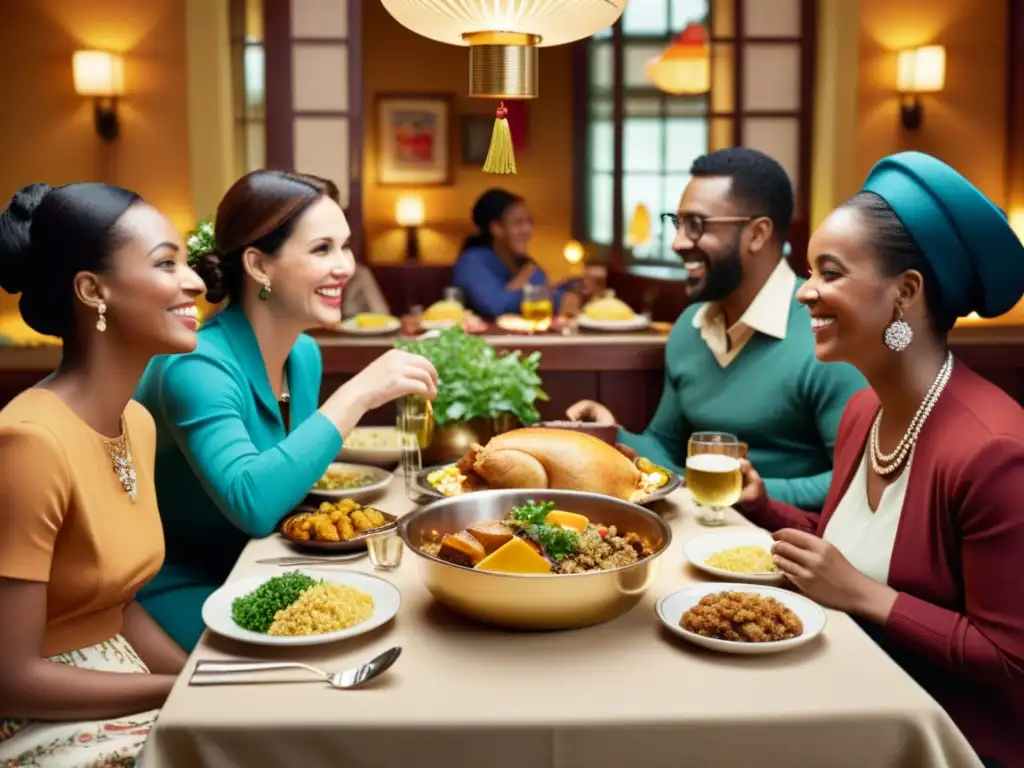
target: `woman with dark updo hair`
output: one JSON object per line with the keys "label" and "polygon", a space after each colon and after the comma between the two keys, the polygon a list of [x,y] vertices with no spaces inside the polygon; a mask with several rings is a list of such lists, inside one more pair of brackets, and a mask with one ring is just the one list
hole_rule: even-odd
{"label": "woman with dark updo hair", "polygon": [[33,330],[62,339],[63,355],[56,372],[12,400],[0,413],[0,613],[4,618],[0,634],[0,718],[0,739],[0,765],[40,764],[60,768],[114,764],[132,764],[187,657],[135,600],[135,593],[158,572],[165,553],[154,483],[155,431],[152,417],[131,396],[153,355],[188,352],[196,346],[196,300],[204,284],[187,265],[183,239],[167,219],[132,192],[105,184],[87,183],[56,187],[36,183],[20,190],[0,216],[0,284],[7,293],[19,293],[22,318]]}
{"label": "woman with dark updo hair", "polygon": [[[519,314],[524,288],[527,284],[544,285],[549,282],[546,273],[529,255],[529,245],[532,238],[533,219],[524,199],[504,189],[493,188],[479,197],[472,210],[472,221],[478,232],[466,239],[453,269],[453,285],[463,290],[468,307],[483,317],[493,319],[503,314]],[[575,291],[575,281],[570,281],[553,289],[553,300],[560,314],[573,314],[579,310],[580,298]]]}
{"label": "woman with dark updo hair", "polygon": [[351,232],[332,182],[310,176],[261,169],[243,177],[230,188],[218,207],[214,226],[216,251],[199,257],[196,268],[207,282],[209,301],[229,300],[227,307],[204,325],[195,353],[156,360],[145,375],[137,396],[155,416],[158,432],[157,481],[167,546],[165,567],[139,598],[155,618],[184,648],[191,650],[202,633],[201,605],[225,580],[249,539],[268,536],[305,496],[337,456],[344,438],[367,411],[409,394],[435,398],[437,373],[425,358],[396,350],[388,351],[318,405],[322,368],[319,345],[303,331],[313,328],[333,328],[341,321],[342,293],[356,266],[349,246]]}

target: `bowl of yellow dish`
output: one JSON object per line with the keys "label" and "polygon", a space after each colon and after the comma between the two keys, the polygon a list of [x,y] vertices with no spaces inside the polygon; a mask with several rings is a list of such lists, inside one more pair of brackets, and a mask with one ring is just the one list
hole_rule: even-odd
{"label": "bowl of yellow dish", "polygon": [[443,300],[434,303],[424,311],[421,321],[422,327],[427,330],[441,330],[461,323],[465,316],[465,307],[459,302],[451,300]]}
{"label": "bowl of yellow dish", "polygon": [[579,318],[579,327],[590,330],[619,332],[646,329],[650,323],[650,319],[643,315],[637,315],[628,304],[613,295],[609,294],[592,300],[585,305]]}
{"label": "bowl of yellow dish", "polygon": [[378,313],[361,313],[345,320],[340,325],[340,329],[347,333],[357,335],[385,335],[398,331],[401,324],[399,319],[390,315]]}

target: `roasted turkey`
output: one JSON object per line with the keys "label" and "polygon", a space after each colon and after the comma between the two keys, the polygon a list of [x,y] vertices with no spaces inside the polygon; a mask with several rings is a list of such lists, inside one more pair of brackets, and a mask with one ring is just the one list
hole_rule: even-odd
{"label": "roasted turkey", "polygon": [[484,447],[474,444],[458,464],[459,470],[467,477],[470,488],[476,484],[474,475],[491,489],[561,489],[593,492],[630,500],[641,486],[642,474],[630,460],[612,446],[590,435],[575,431],[546,428],[522,428],[493,437]]}

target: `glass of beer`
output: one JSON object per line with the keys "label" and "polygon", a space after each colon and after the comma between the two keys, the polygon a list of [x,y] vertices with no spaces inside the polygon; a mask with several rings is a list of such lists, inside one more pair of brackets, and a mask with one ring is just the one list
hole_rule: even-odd
{"label": "glass of beer", "polygon": [[531,284],[524,285],[522,294],[521,311],[522,316],[533,324],[535,330],[546,330],[549,326],[554,314],[552,297],[549,286],[542,284]]}
{"label": "glass of beer", "polygon": [[739,499],[742,487],[742,480],[740,460],[743,455],[743,446],[735,435],[721,432],[695,432],[689,438],[685,477],[687,487],[698,507],[697,520],[704,525],[715,526],[725,525],[725,509],[734,505]]}
{"label": "glass of beer", "polygon": [[400,457],[407,493],[412,498],[416,498],[414,491],[415,477],[422,467],[421,450],[427,448],[432,442],[435,426],[432,403],[423,397],[410,395],[399,400],[397,404],[397,423],[401,452]]}

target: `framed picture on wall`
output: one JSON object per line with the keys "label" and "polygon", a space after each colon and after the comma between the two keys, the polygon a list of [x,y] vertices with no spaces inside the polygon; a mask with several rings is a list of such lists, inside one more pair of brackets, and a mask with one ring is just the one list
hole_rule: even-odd
{"label": "framed picture on wall", "polygon": [[494,127],[495,119],[493,115],[485,114],[470,114],[461,116],[460,121],[461,164],[482,167],[487,157]]}
{"label": "framed picture on wall", "polygon": [[379,94],[376,101],[377,137],[377,176],[379,185],[450,185],[452,181],[452,143],[451,110],[452,99],[451,95],[393,94]]}

